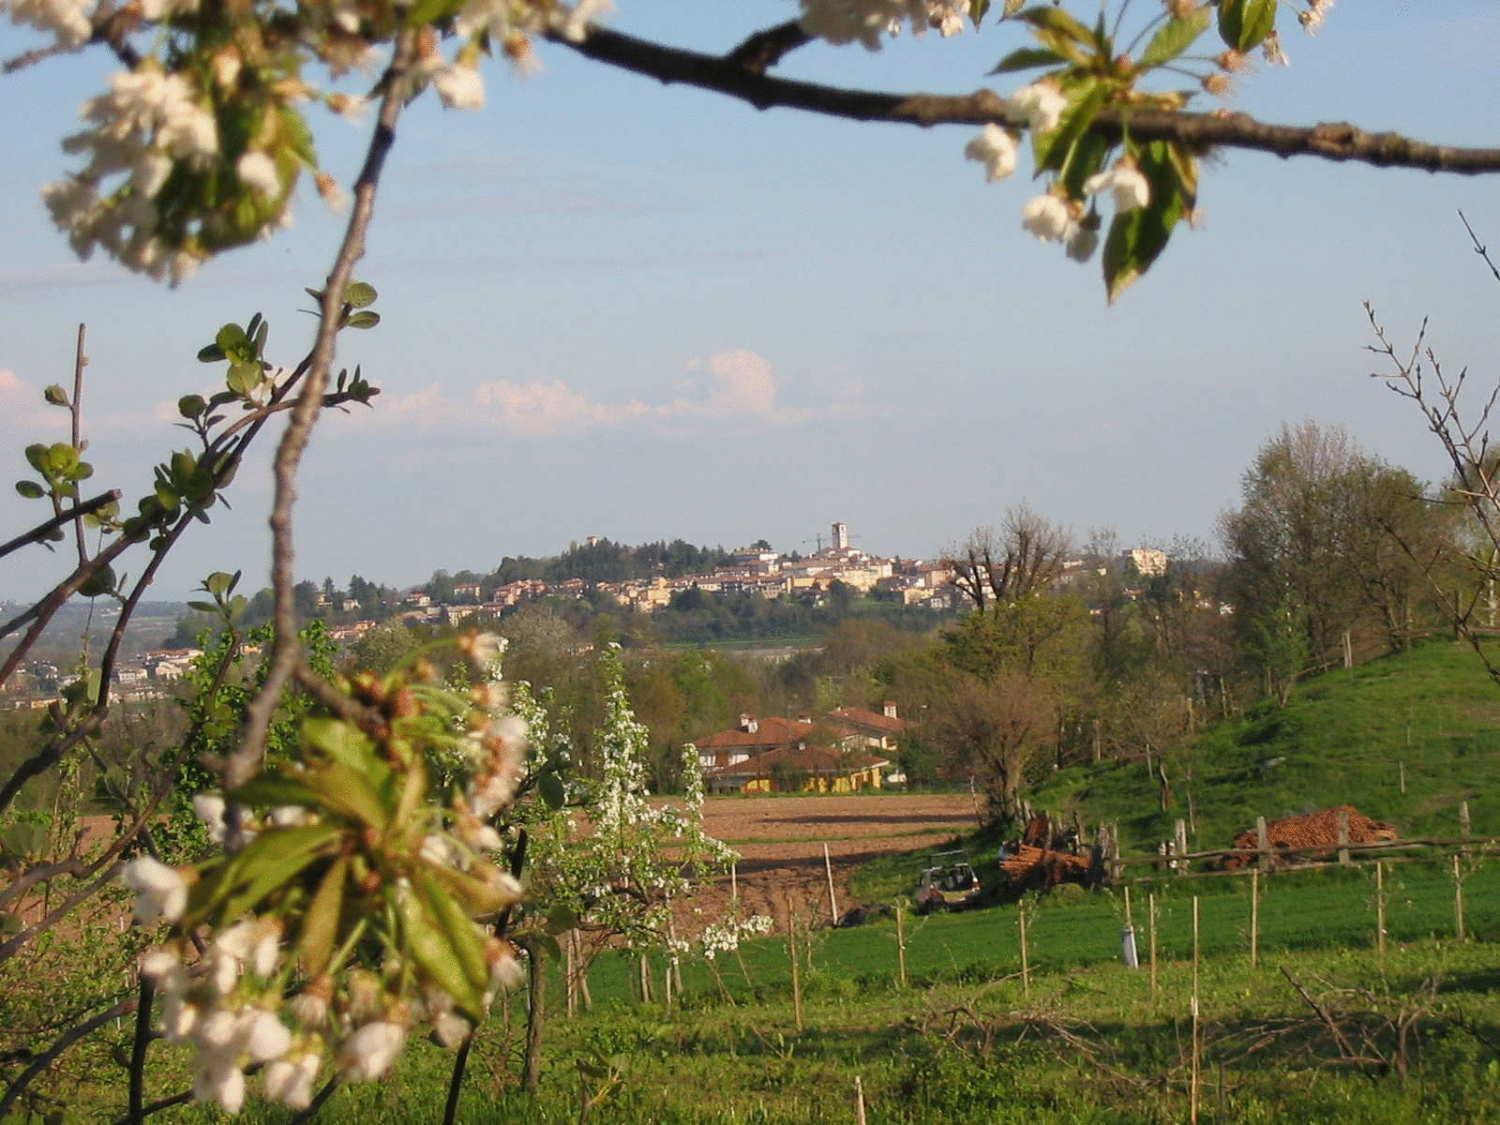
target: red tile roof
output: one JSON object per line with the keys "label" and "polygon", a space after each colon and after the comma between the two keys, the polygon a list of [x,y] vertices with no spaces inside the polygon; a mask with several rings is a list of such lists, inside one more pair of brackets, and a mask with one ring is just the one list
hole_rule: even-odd
{"label": "red tile roof", "polygon": [[906,721],[863,708],[839,708],[829,713],[831,718],[852,726],[869,728],[887,734],[899,734],[905,731],[908,725]]}

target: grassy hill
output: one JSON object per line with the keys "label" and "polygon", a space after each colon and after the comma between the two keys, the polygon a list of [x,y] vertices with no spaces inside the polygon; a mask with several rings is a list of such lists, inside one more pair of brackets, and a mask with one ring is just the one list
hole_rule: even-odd
{"label": "grassy hill", "polygon": [[[1404,835],[1458,835],[1458,802],[1469,801],[1474,833],[1500,835],[1500,687],[1492,682],[1470,648],[1450,642],[1433,640],[1411,651],[1305,681],[1284,709],[1260,704],[1240,719],[1218,724],[1167,757],[1174,807],[1160,811],[1159,787],[1142,761],[1069,768],[1050,777],[1031,797],[1035,808],[1079,812],[1086,823],[1119,822],[1125,852],[1152,850],[1171,835],[1174,818],[1187,818],[1188,768],[1196,811],[1196,848],[1228,847],[1234,834],[1254,824],[1256,816],[1277,817],[1349,802],[1371,817],[1393,822]],[[1400,789],[1403,764],[1406,790]]]}

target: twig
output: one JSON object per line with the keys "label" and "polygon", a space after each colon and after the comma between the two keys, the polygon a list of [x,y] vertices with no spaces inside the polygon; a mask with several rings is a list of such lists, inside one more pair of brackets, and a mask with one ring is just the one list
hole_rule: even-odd
{"label": "twig", "polygon": [[406,72],[413,54],[415,39],[411,33],[402,33],[391,64],[382,80],[385,90],[377,122],[354,191],[354,204],[347,228],[323,293],[319,329],[306,369],[305,381],[274,459],[274,499],[270,522],[272,534],[272,586],[275,597],[274,632],[270,666],[265,680],[249,706],[240,746],[226,764],[225,782],[232,787],[245,782],[259,766],[273,714],[285,686],[295,671],[299,655],[293,587],[295,583],[292,510],[296,497],[295,477],[320,407],[345,310],[342,296],[356,261],[363,255],[365,235],[372,216],[380,175],[395,138],[395,126],[404,104]]}
{"label": "twig", "polygon": [[9,1086],[0,1102],[0,1119],[4,1119],[20,1096],[35,1078],[79,1040],[108,1023],[135,1010],[138,1001],[136,996],[132,995],[120,1001],[105,1011],[75,1026],[60,1036],[44,1051],[33,1058],[31,1062]]}
{"label": "twig", "polygon": [[0,559],[20,548],[43,539],[50,533],[71,520],[79,519],[121,498],[121,491],[115,489],[74,505],[28,531],[12,539],[0,546]]}

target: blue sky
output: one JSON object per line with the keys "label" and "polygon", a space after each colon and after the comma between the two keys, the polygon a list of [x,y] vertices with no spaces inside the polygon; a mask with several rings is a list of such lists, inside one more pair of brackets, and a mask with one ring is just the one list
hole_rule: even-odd
{"label": "blue sky", "polygon": [[[961,153],[972,130],[863,125],[747,106],[609,70],[544,45],[542,73],[523,81],[490,67],[488,107],[476,114],[445,112],[425,97],[403,122],[361,274],[381,288],[382,327],[347,339],[341,361],[359,362],[384,393],[369,416],[325,418],[306,466],[300,510],[301,573],[418,582],[436,568],[491,568],[504,554],[549,552],[591,532],[629,541],[677,536],[726,546],[763,536],[790,550],[842,518],[868,550],[926,555],[1023,499],[1078,532],[1111,525],[1127,540],[1211,534],[1257,447],[1280,423],[1310,417],[1346,425],[1373,451],[1430,478],[1443,467],[1415,412],[1370,380],[1362,299],[1372,300],[1401,339],[1429,312],[1439,353],[1487,385],[1496,378],[1497,291],[1467,246],[1457,208],[1500,245],[1500,177],[1463,179],[1235,153],[1218,157],[1203,175],[1204,229],[1179,233],[1162,263],[1112,309],[1104,303],[1097,262],[1080,267],[1020,231],[1019,208],[1034,190],[1025,173],[994,186]],[[101,258],[79,264],[46,219],[37,191],[70,165],[58,147],[82,100],[108,80],[109,59],[86,54],[4,78],[9,157],[0,173],[0,447],[17,471],[22,447],[59,423],[32,404],[41,387],[69,376],[74,326],[88,322],[92,362],[86,400],[99,482],[141,494],[152,463],[187,436],[162,419],[162,404],[209,385],[211,371],[192,358],[221,323],[262,311],[272,320],[272,355],[293,361],[311,337],[300,289],[324,274],[341,227],[306,190],[292,232],[214,263],[176,292],[133,278]],[[1245,78],[1231,106],[1277,122],[1348,120],[1463,145],[1500,143],[1500,15],[1491,0],[1338,5],[1316,39],[1286,31],[1293,66]],[[970,91],[1018,40],[1010,27],[952,38],[901,39],[879,54],[814,46],[791,56],[784,73],[871,88]],[[252,467],[233,486],[233,511],[186,539],[158,583],[161,597],[180,597],[207,570],[243,567],[256,585],[268,569],[266,474]],[[789,3],[619,2],[613,27],[715,51],[792,13]],[[365,139],[358,126],[317,121],[323,163],[347,184]],[[48,578],[48,561],[35,551],[0,576],[0,595],[32,594]],[[0,519],[17,529],[33,511],[6,489]],[[5,25],[0,50],[7,57],[32,41]]]}

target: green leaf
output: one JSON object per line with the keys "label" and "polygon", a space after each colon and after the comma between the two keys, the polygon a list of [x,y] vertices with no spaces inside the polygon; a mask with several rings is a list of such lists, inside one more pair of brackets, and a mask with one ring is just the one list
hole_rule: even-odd
{"label": "green leaf", "polygon": [[1274,28],[1277,11],[1277,0],[1222,0],[1218,12],[1218,25],[1221,38],[1230,48],[1242,52],[1247,52],[1262,43]]}
{"label": "green leaf", "polygon": [[44,389],[43,394],[45,402],[51,405],[65,407],[69,405],[67,394],[61,385],[53,384]]}
{"label": "green leaf", "polygon": [[1047,5],[1038,5],[1015,13],[1015,18],[1030,24],[1034,27],[1059,34],[1083,46],[1092,47],[1095,39],[1089,28],[1063,9]]}
{"label": "green leaf", "polygon": [[1060,171],[1078,140],[1086,133],[1107,98],[1107,90],[1100,84],[1091,80],[1072,92],[1069,106],[1063,111],[1057,127],[1050,132],[1032,136],[1035,163],[1038,171]]}
{"label": "green leaf", "polygon": [[991,7],[991,0],[969,0],[969,14],[971,22],[975,28],[979,27],[982,20]]}
{"label": "green leaf", "polygon": [[206,591],[218,597],[222,597],[228,594],[232,587],[235,576],[225,572],[213,572],[205,580],[203,584]]}
{"label": "green leaf", "polygon": [[451,942],[466,976],[479,992],[483,993],[489,981],[489,968],[484,952],[484,945],[473,918],[455,899],[449,892],[428,876],[418,873],[414,879],[414,884]]}
{"label": "green leaf", "polygon": [[294,805],[308,807],[316,805],[317,799],[313,791],[298,779],[275,773],[262,773],[234,790],[230,795],[234,801],[253,807],[262,808],[283,805]]}
{"label": "green leaf", "polygon": [[45,495],[45,491],[41,485],[31,480],[18,480],[15,484],[15,489],[20,496],[29,499],[39,499]]}
{"label": "green leaf", "polygon": [[226,358],[238,363],[250,362],[256,358],[253,342],[241,326],[235,324],[225,324],[216,335],[215,342]]}
{"label": "green leaf", "polygon": [[412,892],[400,895],[399,908],[407,946],[413,960],[433,984],[452,997],[457,1007],[477,1022],[483,1015],[481,994],[470,979],[463,966],[460,953],[454,946],[438,920],[432,916],[429,907],[414,887]]}
{"label": "green leaf", "polygon": [[210,363],[222,361],[226,358],[223,350],[216,344],[212,344],[201,348],[197,354],[198,361],[206,363]]}
{"label": "green leaf", "polygon": [[348,858],[341,856],[330,864],[304,914],[298,941],[298,947],[303,970],[310,978],[315,978],[325,970],[330,960],[336,939],[348,867]]}
{"label": "green leaf", "polygon": [[181,416],[190,419],[198,418],[207,408],[207,402],[202,396],[195,394],[189,394],[178,399],[178,409]]}
{"label": "green leaf", "polygon": [[226,862],[203,871],[201,879],[190,888],[188,907],[182,920],[184,930],[196,926],[220,908],[218,922],[227,924],[293,878],[317,858],[321,851],[336,843],[342,833],[338,825],[318,825],[308,827],[273,829],[262,833]]}
{"label": "green leaf", "polygon": [[186,603],[189,608],[198,612],[209,614],[218,614],[219,608],[215,603],[200,601],[189,601]]}
{"label": "green leaf", "polygon": [[1114,303],[1123,292],[1146,272],[1166,247],[1173,229],[1185,211],[1167,142],[1155,141],[1138,149],[1135,155],[1141,171],[1150,182],[1151,200],[1148,206],[1117,215],[1112,222],[1103,251],[1103,267],[1109,302]]}
{"label": "green leaf", "polygon": [[1025,0],[1005,0],[1002,15],[1002,19],[1012,18],[1018,14],[1024,6]]}
{"label": "green leaf", "polygon": [[1141,57],[1139,64],[1142,69],[1149,69],[1174,60],[1190,47],[1208,27],[1211,18],[1207,8],[1199,8],[1185,19],[1171,19],[1162,26],[1151,39]]}
{"label": "green leaf", "polygon": [[263,370],[258,360],[249,362],[236,362],[230,367],[226,381],[228,388],[239,396],[250,396],[260,385],[263,378]]}
{"label": "green leaf", "polygon": [[374,303],[378,296],[377,289],[368,283],[359,281],[355,281],[347,285],[343,293],[343,302],[356,309],[365,308]]}
{"label": "green leaf", "polygon": [[562,780],[555,771],[549,770],[538,775],[538,789],[545,803],[552,809],[559,809],[563,807],[566,797],[565,787]]}
{"label": "green leaf", "polygon": [[1067,61],[1064,57],[1049,49],[1028,47],[1015,50],[1006,55],[989,74],[1012,73],[1040,67],[1052,66]]}
{"label": "green leaf", "polygon": [[306,782],[318,804],[349,819],[355,820],[378,830],[384,830],[389,821],[389,810],[377,787],[362,770],[340,762],[331,762],[306,771]]}
{"label": "green leaf", "polygon": [[370,329],[379,324],[381,318],[378,313],[368,310],[352,313],[346,322],[347,327],[358,329]]}

